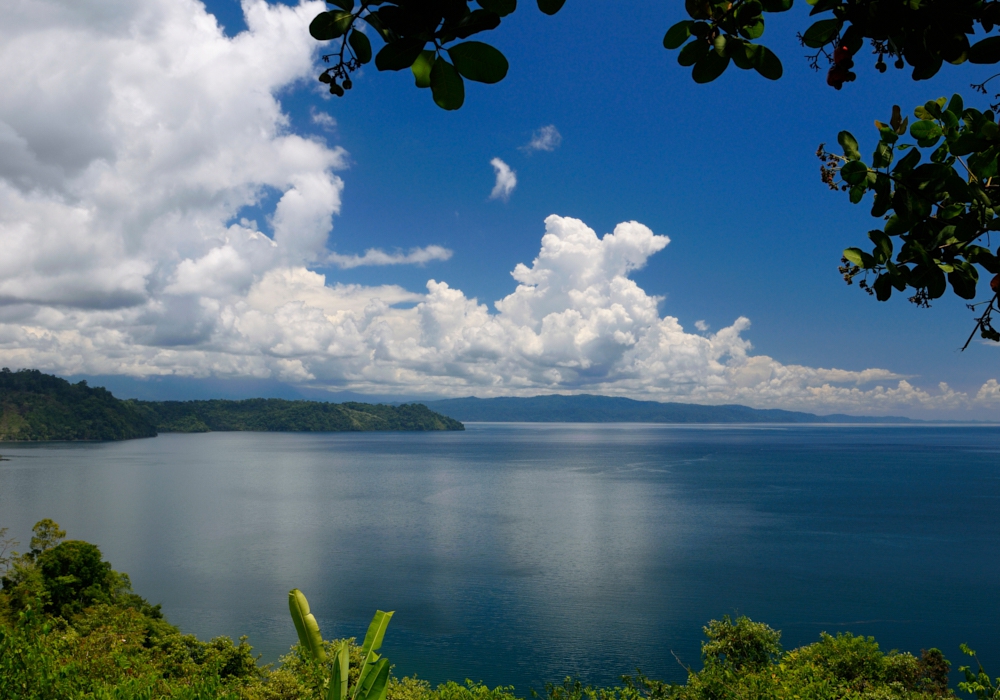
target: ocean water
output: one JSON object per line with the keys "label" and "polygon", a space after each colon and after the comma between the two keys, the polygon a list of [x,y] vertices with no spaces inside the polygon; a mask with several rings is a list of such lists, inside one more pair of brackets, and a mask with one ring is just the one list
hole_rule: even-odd
{"label": "ocean water", "polygon": [[744,614],[782,630],[786,649],[814,641],[821,631],[874,635],[884,649],[940,648],[959,663],[958,643],[968,642],[995,675],[1000,675],[1000,433],[997,427],[679,426],[624,424],[470,424],[466,432],[319,434],[212,433],[99,444],[0,445],[0,523],[27,542],[33,522],[51,516],[74,537],[97,543],[115,568],[130,574],[136,591],[163,608],[169,620],[202,638],[247,635],[266,661],[276,660],[296,639],[285,597],[292,586],[304,590],[326,637],[362,636],[375,609],[396,610],[383,648],[400,674],[511,685],[522,694],[569,675],[605,685],[638,668],[653,677],[680,682],[686,675],[678,662],[698,666],[702,625],[725,614]]}

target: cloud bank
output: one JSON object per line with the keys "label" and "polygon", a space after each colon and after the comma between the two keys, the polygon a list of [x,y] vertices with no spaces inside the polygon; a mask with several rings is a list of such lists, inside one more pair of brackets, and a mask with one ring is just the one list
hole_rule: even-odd
{"label": "cloud bank", "polygon": [[[334,253],[333,217],[340,211],[346,152],[323,141],[295,134],[275,95],[315,74],[316,48],[306,29],[322,3],[291,6],[244,0],[248,31],[230,39],[195,0],[36,0],[11,5],[0,30],[0,235],[6,246],[0,265],[0,364],[65,373],[264,378],[372,393],[488,396],[585,392],[655,399],[878,413],[906,408],[936,410],[1000,404],[1000,388],[993,379],[972,396],[941,386],[929,393],[886,369],[852,371],[788,365],[751,351],[746,317],[711,334],[705,323],[690,334],[629,276],[670,242],[637,222],[624,222],[602,237],[576,218],[548,216],[535,260],[515,267],[511,293],[489,306],[434,278],[418,293],[393,285],[346,285],[317,272],[318,268],[422,263],[447,260],[452,252],[432,244],[405,252]],[[517,176],[496,158],[496,197],[508,197]],[[264,235],[245,215],[262,206],[274,235]],[[334,122],[316,112],[314,123],[333,129]]]}

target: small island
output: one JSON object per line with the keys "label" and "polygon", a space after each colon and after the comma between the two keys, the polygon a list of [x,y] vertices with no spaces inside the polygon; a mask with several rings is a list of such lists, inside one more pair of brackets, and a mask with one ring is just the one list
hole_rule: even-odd
{"label": "small island", "polygon": [[74,384],[64,379],[32,369],[13,371],[5,367],[0,372],[0,441],[100,441],[153,437],[162,432],[250,431],[291,432],[400,431],[465,430],[461,422],[434,412],[422,404],[386,405],[349,402],[340,404],[318,401],[267,399],[150,402],[118,399],[103,387],[90,387],[85,380]]}

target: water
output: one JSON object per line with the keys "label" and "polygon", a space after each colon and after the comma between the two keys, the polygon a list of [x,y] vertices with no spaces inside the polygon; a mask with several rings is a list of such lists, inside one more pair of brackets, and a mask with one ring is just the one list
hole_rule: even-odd
{"label": "water", "polygon": [[962,640],[974,647],[995,675],[1000,675],[1000,517],[1000,429],[994,427],[692,426],[528,424],[471,424],[465,433],[250,434],[169,435],[120,443],[1,446],[0,521],[26,542],[33,522],[51,516],[75,537],[97,543],[115,567],[130,574],[136,591],[162,606],[169,620],[200,637],[246,634],[265,660],[275,660],[295,639],[286,604],[287,589],[298,586],[307,594],[326,637],[362,635],[375,608],[396,610],[384,647],[399,675],[416,673],[434,682],[468,678],[515,686],[520,694],[571,674],[593,683],[611,683],[638,667],[653,677],[681,682],[685,673],[672,654],[697,667],[702,624],[727,613],[745,614],[782,630],[786,649],[814,641],[822,630],[874,634],[884,649],[940,648],[957,663]]}

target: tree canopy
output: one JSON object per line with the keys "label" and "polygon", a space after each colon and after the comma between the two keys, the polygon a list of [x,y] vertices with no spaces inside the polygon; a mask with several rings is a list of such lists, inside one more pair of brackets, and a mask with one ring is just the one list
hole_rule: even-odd
{"label": "tree canopy", "polygon": [[[915,109],[913,125],[896,104],[887,122],[874,121],[879,137],[869,163],[862,159],[858,138],[844,130],[837,136],[843,155],[819,147],[822,180],[832,189],[847,192],[854,205],[873,192],[872,216],[886,222],[868,233],[870,252],[852,246],[844,251],[840,270],[849,285],[860,275],[858,286],[882,302],[909,289],[911,302],[925,307],[949,290],[964,300],[976,299],[981,270],[992,276],[989,285],[990,298],[968,307],[980,311],[966,347],[977,332],[985,339],[1000,342],[1000,333],[992,327],[992,314],[1000,305],[1000,248],[991,253],[991,232],[1000,230],[993,199],[1000,198],[1000,135],[994,110],[966,107],[961,96],[931,100]],[[334,51],[322,57],[329,65],[318,78],[338,97],[352,87],[351,74],[373,58],[378,71],[411,70],[417,88],[429,88],[435,104],[446,110],[460,109],[465,99],[464,79],[493,84],[504,79],[510,65],[499,49],[469,37],[498,28],[503,18],[518,10],[514,0],[326,0],[334,8],[317,15],[309,30],[318,41],[332,41]],[[947,65],[1000,63],[1000,20],[1000,0],[804,0],[810,15],[796,39],[811,52],[806,59],[818,73],[825,67],[826,84],[838,90],[857,78],[855,59],[868,46],[877,72],[909,68],[912,80],[927,80]],[[767,15],[793,10],[794,0],[684,0],[687,16],[665,30],[663,48],[678,51],[677,60],[698,84],[714,81],[732,65],[775,81],[784,74],[780,58],[762,43]],[[548,16],[558,12],[566,0],[537,0],[537,7]],[[376,54],[360,23],[368,25],[383,43]],[[997,74],[972,87],[982,95]],[[908,133],[914,142],[900,142]]]}

